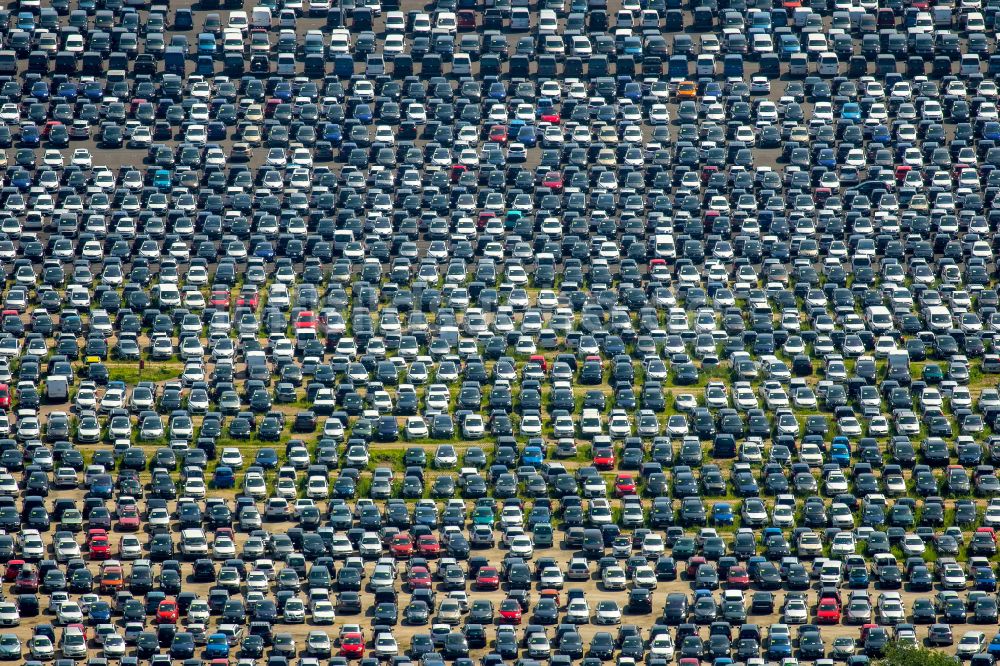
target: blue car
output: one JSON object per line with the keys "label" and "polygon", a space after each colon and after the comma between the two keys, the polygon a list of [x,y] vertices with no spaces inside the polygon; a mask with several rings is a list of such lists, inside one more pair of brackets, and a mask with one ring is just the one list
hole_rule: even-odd
{"label": "blue car", "polygon": [[517,132],[516,137],[516,141],[523,143],[527,147],[534,147],[537,143],[537,129],[532,125],[523,125]]}
{"label": "blue car", "polygon": [[342,142],[343,136],[343,130],[342,126],[336,123],[329,122],[324,125],[323,134],[324,140],[329,142],[334,145],[338,145]]}
{"label": "blue car", "polygon": [[781,57],[787,57],[801,52],[801,43],[796,36],[784,34],[779,38],[779,53]]}
{"label": "blue car", "polygon": [[50,88],[48,83],[44,81],[37,81],[31,86],[30,95],[36,98],[40,101],[48,101],[50,94]]}
{"label": "blue car", "polygon": [[836,443],[831,445],[831,460],[835,463],[842,467],[847,467],[850,463],[850,451],[847,445],[842,443]]}
{"label": "blue car", "polygon": [[267,447],[259,450],[256,455],[254,464],[267,469],[272,469],[276,467],[278,463],[278,456],[276,452],[273,448]]}
{"label": "blue car", "polygon": [[197,55],[203,55],[214,56],[217,51],[217,42],[215,36],[211,33],[202,33],[198,35],[197,46]]}
{"label": "blue car", "polygon": [[275,251],[272,243],[265,241],[258,244],[254,250],[254,256],[268,260],[274,259]]}
{"label": "blue car", "polygon": [[869,574],[866,568],[858,566],[851,569],[848,575],[848,586],[851,588],[865,588],[869,585],[870,579]]}
{"label": "blue car", "polygon": [[84,84],[83,93],[86,98],[90,101],[96,101],[101,99],[104,94],[103,88],[99,82],[88,82]]}
{"label": "blue car", "polygon": [[31,185],[31,179],[29,173],[23,169],[13,170],[9,173],[11,185],[21,190],[26,189]]}
{"label": "blue car", "polygon": [[57,95],[65,98],[70,101],[75,101],[79,92],[79,85],[73,82],[64,82],[57,88]]}
{"label": "blue car", "polygon": [[524,465],[540,466],[544,457],[541,447],[537,446],[526,446],[522,454],[522,461]]}
{"label": "blue car", "polygon": [[100,601],[92,604],[89,609],[88,614],[88,618],[91,624],[95,625],[103,623],[109,622],[111,617],[112,611],[110,604],[108,602]]}
{"label": "blue car", "polygon": [[507,93],[505,85],[500,82],[495,82],[490,85],[487,96],[489,99],[505,101]]}
{"label": "blue car", "polygon": [[987,647],[987,653],[995,657],[1000,657],[1000,633],[994,635]]}
{"label": "blue car", "polygon": [[35,20],[34,15],[30,12],[18,12],[16,19],[16,28],[30,33],[34,31],[35,27]]}
{"label": "blue car", "polygon": [[713,506],[712,520],[715,525],[734,525],[734,513],[731,505],[727,503],[720,503]]}
{"label": "blue car", "polygon": [[996,590],[997,584],[996,576],[990,567],[976,567],[973,572],[974,578],[974,586],[976,590],[980,590],[992,592]]}
{"label": "blue car", "polygon": [[221,633],[216,633],[208,636],[205,652],[205,657],[209,659],[228,659],[230,649],[227,636]]}
{"label": "blue car", "polygon": [[860,104],[853,102],[848,102],[843,105],[841,112],[841,119],[857,122],[861,120],[861,113]]}
{"label": "blue car", "polygon": [[294,92],[289,82],[279,82],[275,87],[273,94],[273,96],[284,101],[290,101]]}
{"label": "blue car", "polygon": [[871,140],[877,142],[886,143],[890,141],[891,137],[890,132],[888,127],[884,125],[876,125],[872,130],[872,135]]}
{"label": "blue car", "polygon": [[21,126],[21,135],[20,139],[22,144],[29,147],[36,147],[40,145],[40,133],[37,126],[30,124]]}
{"label": "blue car", "polygon": [[220,466],[216,468],[213,479],[213,487],[218,488],[226,489],[235,487],[235,475],[232,468],[227,466]]}
{"label": "blue car", "polygon": [[773,659],[780,659],[792,656],[792,647],[790,637],[783,634],[769,637],[768,642],[767,657]]}

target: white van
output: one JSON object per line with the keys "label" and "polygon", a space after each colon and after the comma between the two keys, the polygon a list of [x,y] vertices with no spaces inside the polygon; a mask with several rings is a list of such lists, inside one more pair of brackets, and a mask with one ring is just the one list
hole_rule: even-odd
{"label": "white van", "polygon": [[716,65],[714,56],[710,54],[702,54],[697,57],[696,66],[696,75],[700,77],[703,76],[715,76],[716,72]]}
{"label": "white van", "polygon": [[369,54],[366,59],[366,76],[380,76],[385,74],[386,70],[384,58],[378,54]]}
{"label": "white van", "polygon": [[510,30],[525,31],[530,30],[530,11],[526,8],[519,7],[511,9],[510,17]]}
{"label": "white van", "polygon": [[666,259],[672,259],[676,257],[676,245],[673,236],[669,234],[657,234],[654,239],[654,253],[657,258]]}
{"label": "white van", "polygon": [[199,528],[189,528],[182,530],[181,537],[180,549],[183,554],[187,556],[199,556],[208,554],[208,546],[207,539],[203,530]]}
{"label": "white van", "polygon": [[294,76],[296,72],[296,63],[294,54],[287,53],[278,54],[277,61],[277,75],[282,76]]}
{"label": "white van", "polygon": [[967,76],[981,73],[981,62],[978,54],[972,53],[968,53],[961,56],[960,67],[960,74],[963,76]]}
{"label": "white van", "polygon": [[272,26],[273,15],[271,9],[265,6],[258,6],[253,8],[250,19],[250,23],[251,29],[255,29],[270,30]]}
{"label": "white van", "polygon": [[472,71],[472,64],[471,57],[465,53],[457,53],[453,55],[452,66],[452,73],[458,76],[471,75]]}
{"label": "white van", "polygon": [[821,76],[836,76],[839,72],[839,59],[835,52],[826,51],[821,53],[818,58],[818,74]]}

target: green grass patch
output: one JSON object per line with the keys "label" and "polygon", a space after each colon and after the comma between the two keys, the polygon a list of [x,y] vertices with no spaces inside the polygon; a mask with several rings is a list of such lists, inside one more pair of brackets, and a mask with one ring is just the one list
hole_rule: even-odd
{"label": "green grass patch", "polygon": [[369,498],[372,484],[372,478],[369,474],[364,474],[359,478],[356,490],[356,497],[363,498]]}
{"label": "green grass patch", "polygon": [[395,471],[405,471],[404,459],[405,455],[405,450],[395,449],[376,449],[371,452],[370,459],[370,467],[388,466]]}
{"label": "green grass patch", "polygon": [[177,363],[156,363],[146,362],[144,369],[140,372],[138,363],[113,363],[105,364],[109,372],[109,380],[114,381],[122,381],[131,386],[141,381],[161,382],[178,379],[182,373],[184,368],[183,364]]}

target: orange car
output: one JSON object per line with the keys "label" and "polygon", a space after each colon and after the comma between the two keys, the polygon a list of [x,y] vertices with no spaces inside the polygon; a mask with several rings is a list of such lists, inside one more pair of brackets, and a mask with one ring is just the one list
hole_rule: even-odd
{"label": "orange car", "polygon": [[124,573],[121,567],[117,566],[101,567],[99,582],[99,587],[101,591],[106,593],[115,592],[124,589],[125,585]]}
{"label": "orange car", "polygon": [[689,81],[684,81],[679,84],[677,91],[677,98],[690,99],[696,97],[697,93],[697,87],[696,83]]}

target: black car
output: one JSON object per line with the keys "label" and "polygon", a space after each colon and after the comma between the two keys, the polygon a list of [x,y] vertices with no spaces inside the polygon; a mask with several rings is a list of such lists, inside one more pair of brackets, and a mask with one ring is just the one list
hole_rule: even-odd
{"label": "black car", "polygon": [[413,601],[404,608],[403,619],[403,623],[408,625],[419,626],[424,625],[428,622],[430,613],[429,609],[426,603],[422,601]]}

